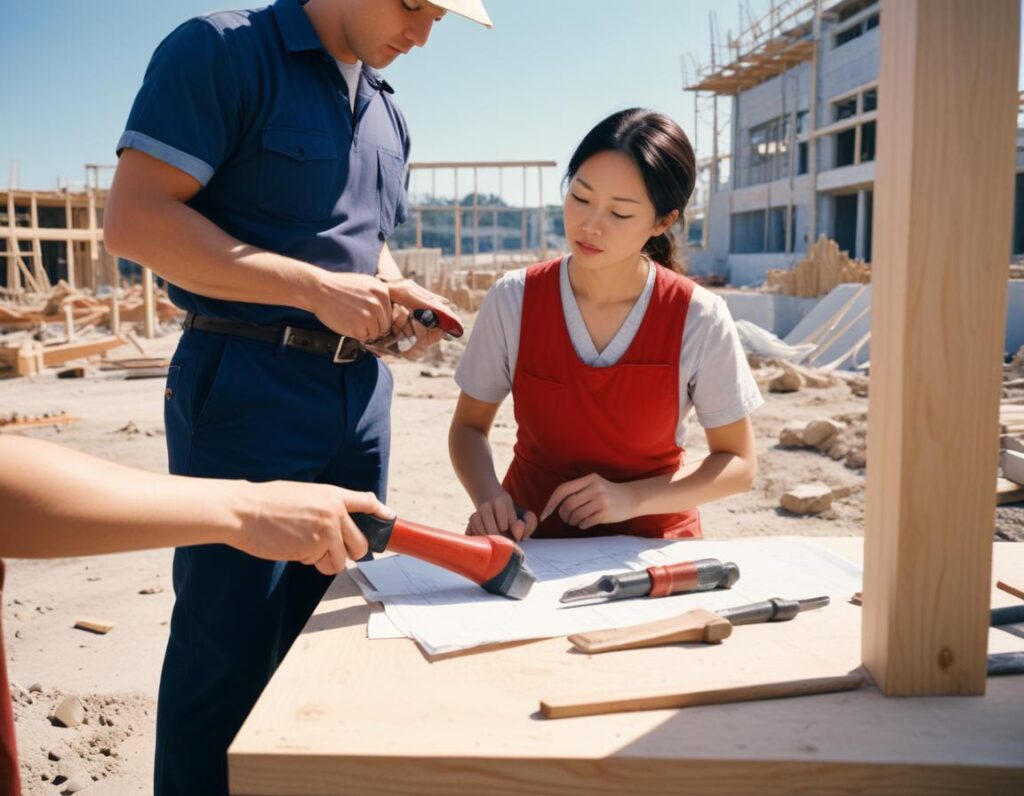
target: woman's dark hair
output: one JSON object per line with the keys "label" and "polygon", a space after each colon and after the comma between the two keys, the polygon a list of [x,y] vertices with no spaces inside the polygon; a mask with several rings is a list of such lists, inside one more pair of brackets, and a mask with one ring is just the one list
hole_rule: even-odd
{"label": "woman's dark hair", "polygon": [[[629,156],[639,169],[658,219],[678,209],[681,217],[693,191],[696,177],[696,165],[693,149],[684,131],[668,116],[640,108],[630,108],[613,114],[599,123],[586,135],[573,154],[566,170],[565,183],[570,182],[581,166],[592,156],[605,151],[614,151]],[[672,236],[667,232],[649,239],[641,251],[652,260],[681,274],[684,267],[676,260]]]}

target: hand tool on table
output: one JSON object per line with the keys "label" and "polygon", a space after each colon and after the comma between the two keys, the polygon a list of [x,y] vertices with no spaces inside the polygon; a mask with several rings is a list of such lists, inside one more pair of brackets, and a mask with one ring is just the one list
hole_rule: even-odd
{"label": "hand tool on table", "polygon": [[660,597],[679,593],[705,591],[721,588],[730,588],[740,577],[738,566],[733,562],[723,563],[714,557],[693,561],[650,567],[644,570],[602,576],[591,585],[566,591],[559,601],[563,603],[572,603],[595,599],[613,600],[647,596]]}
{"label": "hand tool on table", "polygon": [[[463,335],[464,330],[460,320],[455,315],[440,308],[432,309],[420,308],[411,311],[412,318],[428,329],[439,328],[449,337],[458,338]],[[408,338],[400,338],[393,331],[378,339],[364,342],[362,347],[378,356],[386,354],[394,355],[406,352],[411,348],[415,341]]]}
{"label": "hand tool on table", "polygon": [[[990,626],[995,627],[1010,633],[1024,638],[1024,605],[990,609]],[[1024,674],[1024,651],[996,653],[987,655],[987,676],[997,676],[1017,674]],[[850,601],[857,605],[862,605],[862,597],[861,592],[857,592]],[[1002,588],[1004,584],[1000,581],[997,586]]]}
{"label": "hand tool on table", "polygon": [[1016,605],[1007,607],[993,608],[990,612],[990,626],[998,628],[1013,635],[1024,638],[1024,605]]}
{"label": "hand tool on table", "polygon": [[600,697],[576,697],[570,696],[540,700],[540,713],[550,719],[633,711],[682,708],[693,706],[803,696],[854,690],[870,682],[864,670],[858,668],[845,675],[768,683],[698,691],[686,691],[666,693],[634,692],[607,695]]}
{"label": "hand tool on table", "polygon": [[367,539],[372,552],[381,553],[386,550],[410,556],[451,571],[476,583],[488,592],[513,599],[524,599],[536,579],[526,564],[522,550],[507,537],[491,535],[473,537],[442,530],[396,518],[385,520],[372,515],[356,513],[350,516]]}
{"label": "hand tool on table", "polygon": [[674,617],[627,627],[571,635],[567,638],[577,650],[590,654],[643,647],[690,642],[716,643],[730,636],[734,626],[755,623],[789,621],[803,611],[826,607],[829,603],[829,597],[823,596],[801,600],[786,600],[777,598],[713,612],[702,609],[692,610]]}

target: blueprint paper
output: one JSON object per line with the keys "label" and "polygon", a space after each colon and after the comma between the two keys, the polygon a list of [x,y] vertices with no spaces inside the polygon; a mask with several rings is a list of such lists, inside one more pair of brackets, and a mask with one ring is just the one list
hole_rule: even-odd
{"label": "blueprint paper", "polygon": [[[668,617],[697,608],[717,610],[776,597],[795,599],[828,595],[835,601],[844,601],[861,588],[861,567],[804,538],[775,538],[669,541],[618,536],[586,539],[529,540],[522,544],[527,561],[538,580],[525,600],[517,601],[489,594],[471,582],[445,570],[406,556],[392,556],[358,564],[363,578],[356,579],[367,599],[382,602],[390,625],[378,619],[368,629],[369,638],[390,637],[403,633],[417,641],[428,654],[442,654],[487,644],[551,637],[624,626]],[[600,575],[702,558],[716,558],[737,563],[742,577],[731,589],[667,597],[562,605],[558,600],[566,590],[594,582]]]}

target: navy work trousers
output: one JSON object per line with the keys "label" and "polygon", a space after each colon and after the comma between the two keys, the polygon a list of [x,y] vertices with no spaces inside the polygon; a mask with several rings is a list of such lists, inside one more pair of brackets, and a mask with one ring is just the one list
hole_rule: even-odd
{"label": "navy work trousers", "polygon": [[[165,420],[170,469],[173,474],[254,481],[286,480],[333,484],[385,497],[390,435],[391,373],[372,355],[348,364],[267,343],[197,330],[185,331],[171,363],[165,394]],[[221,544],[176,549],[172,575],[176,598],[159,689],[155,773],[155,796],[221,796],[227,793],[227,748],[260,694],[332,580],[309,565],[261,560]]]}

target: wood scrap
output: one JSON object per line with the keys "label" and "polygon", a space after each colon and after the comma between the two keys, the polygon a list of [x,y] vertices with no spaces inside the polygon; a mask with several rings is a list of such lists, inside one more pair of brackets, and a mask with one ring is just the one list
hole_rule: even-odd
{"label": "wood scrap", "polygon": [[1004,505],[1024,501],[1024,486],[1004,478],[997,478],[997,486],[996,491],[997,505]]}
{"label": "wood scrap", "polygon": [[845,675],[739,686],[730,688],[662,693],[648,691],[576,698],[570,696],[540,700],[540,713],[550,719],[644,710],[674,709],[700,705],[719,704],[803,696],[853,690],[861,687],[870,682],[867,674],[859,668]]}
{"label": "wood scrap", "polygon": [[89,617],[76,620],[74,628],[83,630],[102,635],[110,632],[115,626],[115,624],[104,619]]}
{"label": "wood scrap", "polygon": [[1005,592],[1024,600],[1024,591],[1001,580],[996,583],[997,588]]}
{"label": "wood scrap", "polygon": [[72,423],[77,419],[63,412],[29,417],[13,413],[6,418],[0,417],[0,433],[12,433],[31,428],[38,428]]}
{"label": "wood scrap", "polygon": [[1003,450],[1000,454],[1000,467],[1005,478],[1020,485],[1024,485],[1024,453],[1012,450]]}
{"label": "wood scrap", "polygon": [[96,355],[123,346],[126,342],[119,336],[111,335],[105,337],[86,340],[79,342],[44,347],[42,354],[44,364],[48,366],[58,365],[71,360]]}

